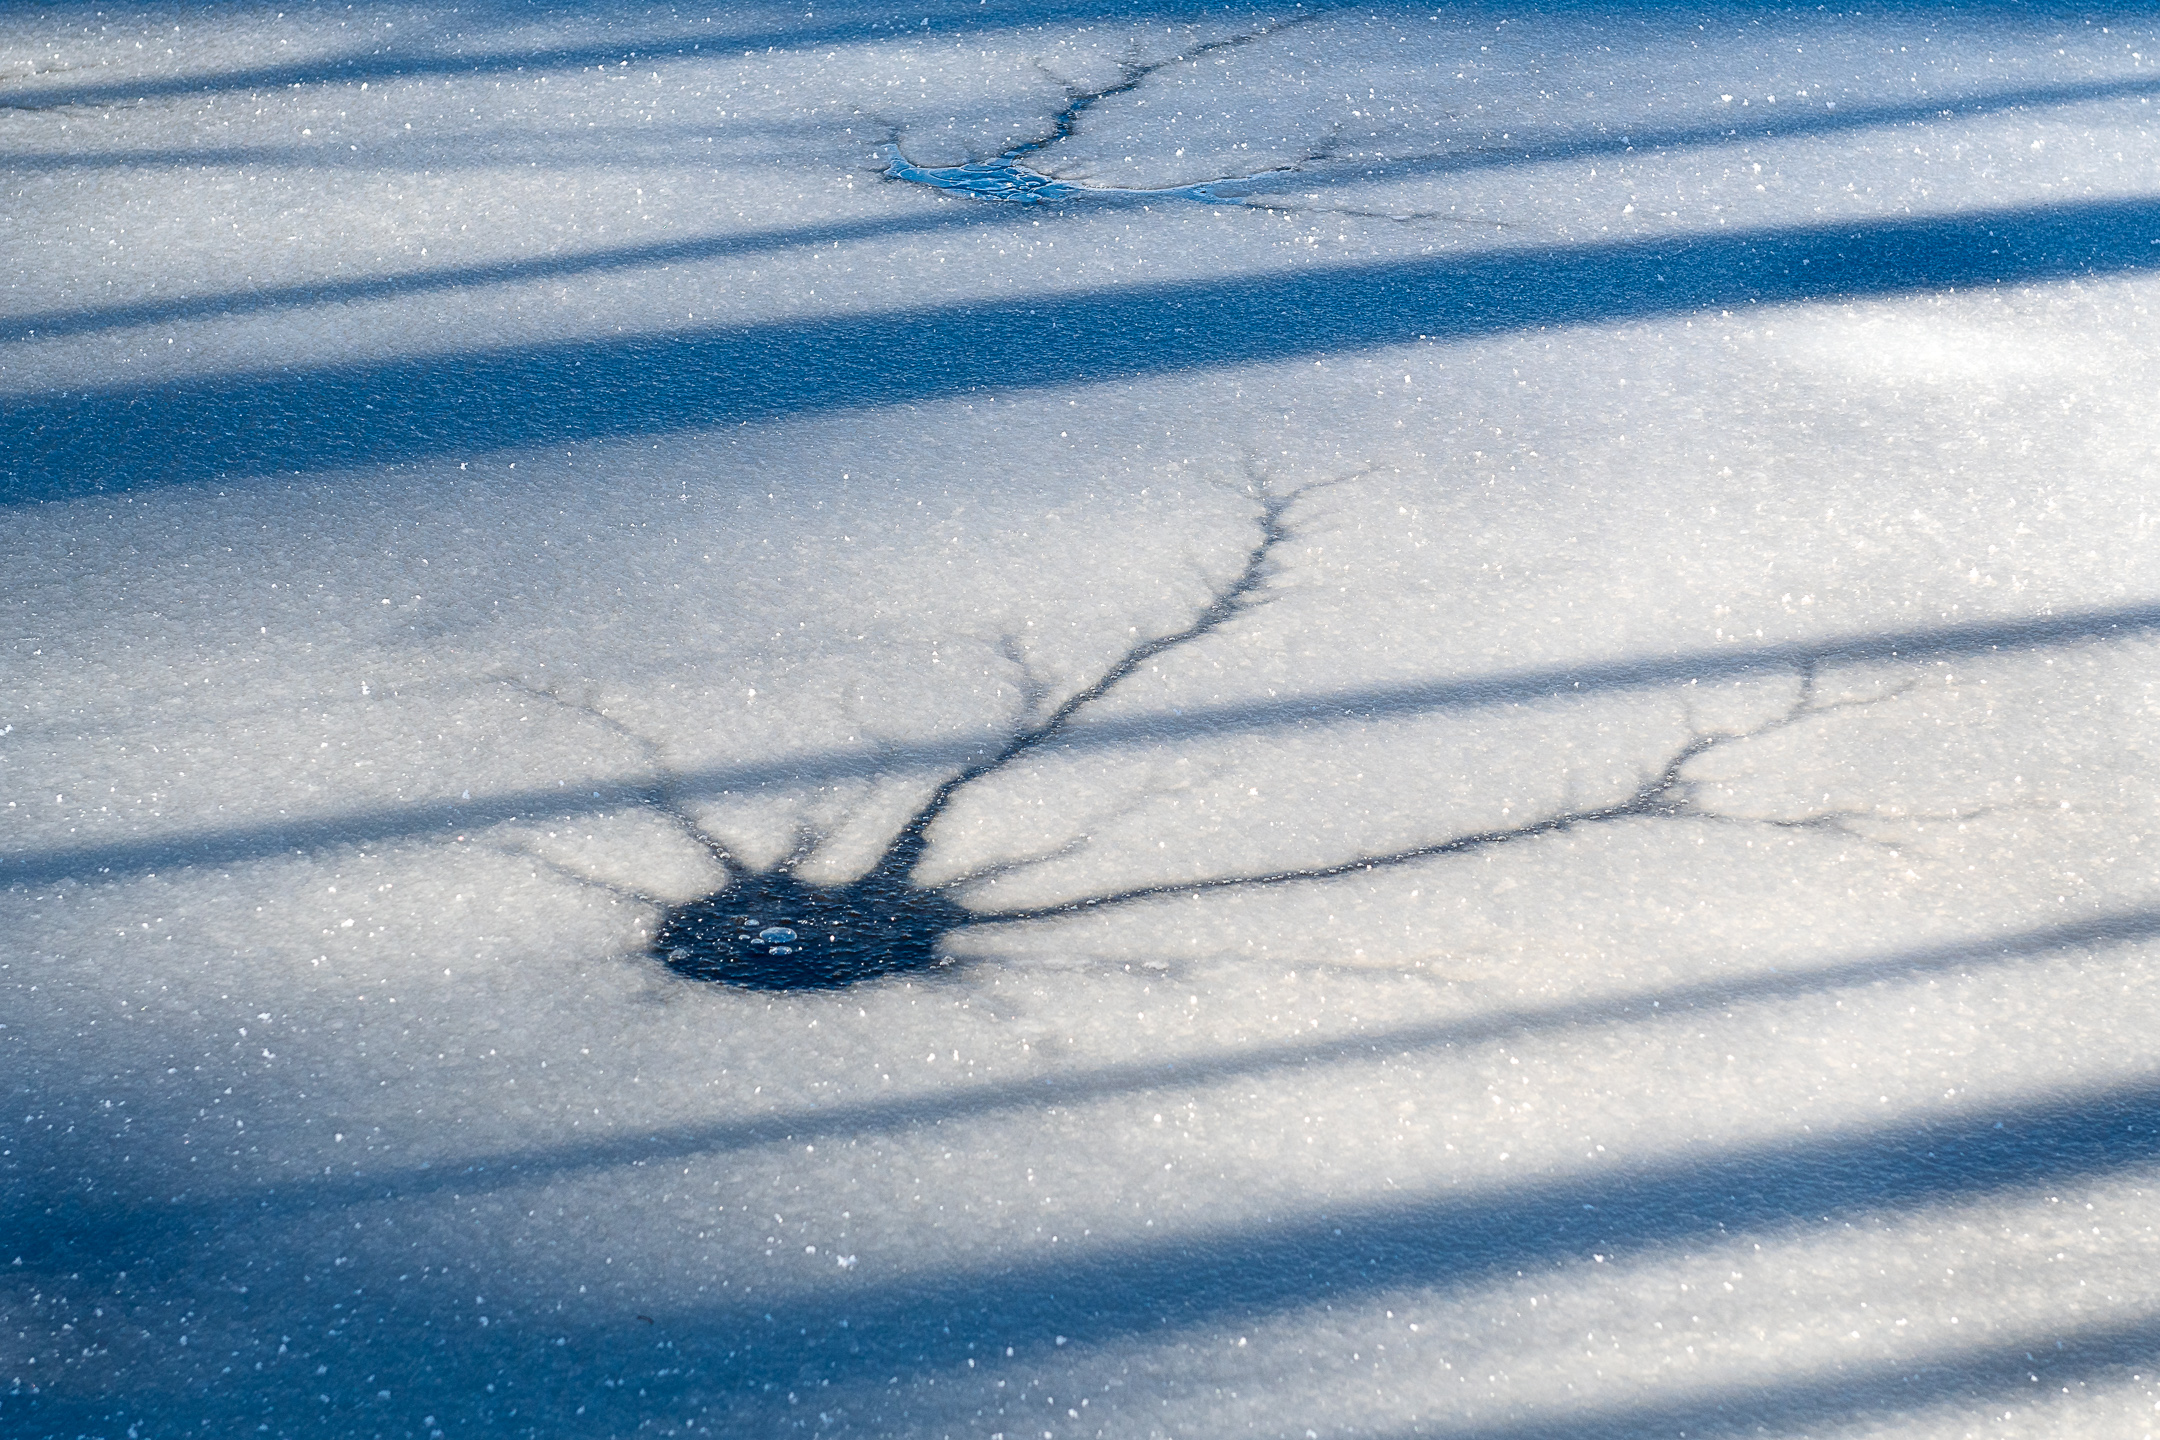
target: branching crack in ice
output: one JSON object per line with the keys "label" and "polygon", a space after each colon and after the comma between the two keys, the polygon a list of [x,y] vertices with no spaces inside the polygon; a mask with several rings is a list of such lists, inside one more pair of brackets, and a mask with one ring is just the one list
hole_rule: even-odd
{"label": "branching crack in ice", "polygon": [[1157,71],[1216,51],[1255,43],[1315,17],[1300,17],[1191,49],[1153,64],[1127,63],[1118,82],[1096,90],[1072,90],[1067,107],[1054,116],[1050,133],[1007,150],[994,158],[943,167],[917,166],[903,155],[896,138],[879,152],[887,178],[953,191],[989,201],[1030,205],[1081,199],[1105,204],[1188,200],[1203,204],[1242,205],[1286,215],[1326,215],[1397,222],[1438,222],[1501,230],[1521,228],[1510,222],[1423,209],[1378,209],[1323,205],[1257,198],[1306,175],[1311,167],[1338,159],[1341,125],[1333,126],[1325,140],[1290,163],[1248,173],[1159,188],[1129,188],[1089,185],[1050,176],[1021,162],[1072,135],[1085,111],[1104,99],[1133,91]]}
{"label": "branching crack in ice", "polygon": [[[1305,22],[1307,17],[1299,17],[1196,47],[1152,64],[1125,63],[1118,82],[1098,89],[1072,92],[1067,107],[1054,116],[1050,133],[1007,150],[991,159],[944,167],[921,167],[905,159],[896,140],[882,150],[886,177],[963,193],[980,199],[1028,205],[1079,198],[1118,199],[1185,199],[1203,203],[1242,203],[1242,194],[1231,187],[1256,177],[1228,177],[1182,186],[1146,189],[1089,186],[1053,177],[1023,165],[1022,160],[1072,135],[1081,116],[1099,101],[1132,91],[1157,71],[1213,52],[1253,43]],[[1308,161],[1325,157],[1317,154],[1304,158]]]}
{"label": "branching crack in ice", "polygon": [[[1110,906],[1224,890],[1323,881],[1501,847],[1601,826],[1636,820],[1680,820],[1792,830],[1830,831],[1869,844],[1895,846],[1858,829],[1861,822],[1876,817],[1876,811],[1832,810],[1796,819],[1744,817],[1725,813],[1703,803],[1701,782],[1686,774],[1692,763],[1721,748],[1761,738],[1821,715],[1879,704],[1905,691],[1862,699],[1825,702],[1816,698],[1817,668],[1811,663],[1799,667],[1800,690],[1790,707],[1766,723],[1743,730],[1698,732],[1677,748],[1623,800],[1603,806],[1563,809],[1514,826],[1460,834],[1430,843],[1367,854],[1332,864],[1136,887],[1040,907],[973,914],[973,925],[1026,922],[1075,914]],[[1983,811],[1907,816],[1918,821],[1964,821]]]}
{"label": "branching crack in ice", "polygon": [[734,878],[720,891],[667,910],[652,940],[653,953],[686,977],[762,989],[832,988],[887,973],[928,968],[944,962],[941,940],[949,933],[988,918],[961,905],[955,893],[998,874],[1054,856],[1007,863],[927,887],[912,878],[929,845],[931,830],[965,789],[1061,736],[1076,716],[1151,660],[1214,633],[1264,600],[1276,553],[1290,537],[1285,514],[1317,485],[1283,493],[1262,485],[1257,491],[1259,537],[1232,578],[1218,586],[1191,621],[1175,632],[1149,638],[1132,645],[1089,684],[1052,706],[1049,687],[1010,643],[1006,651],[1022,672],[1021,720],[1003,743],[944,780],[910,816],[867,873],[844,884],[820,886],[803,881],[795,872],[817,847],[814,834],[799,835],[794,855],[764,872],[745,864],[694,820],[664,785],[653,801],[695,837]]}
{"label": "branching crack in ice", "polygon": [[[938,823],[965,790],[1068,734],[1080,714],[1150,662],[1216,633],[1267,600],[1281,549],[1292,536],[1287,515],[1298,502],[1337,479],[1286,491],[1255,481],[1257,538],[1234,575],[1218,583],[1187,625],[1134,643],[1083,687],[1053,704],[1054,687],[1010,639],[1004,652],[1020,674],[1020,715],[1006,739],[942,781],[907,818],[873,864],[855,879],[837,884],[814,884],[798,874],[822,843],[817,832],[799,829],[792,853],[769,869],[750,865],[698,822],[672,780],[657,748],[603,713],[591,712],[646,749],[660,768],[660,780],[640,798],[691,835],[730,877],[720,889],[682,905],[608,885],[664,911],[651,942],[652,953],[677,973],[693,979],[771,990],[841,987],[880,975],[929,969],[949,962],[945,938],[959,930],[1054,919],[1127,904],[1229,890],[1331,880],[1633,821],[1675,821],[1826,833],[1895,850],[1900,845],[1868,830],[1886,818],[1877,810],[1830,809],[1795,817],[1737,815],[1711,805],[1691,767],[1708,755],[1836,712],[1878,705],[1905,692],[1902,688],[1859,699],[1822,699],[1813,661],[1795,666],[1798,690],[1789,707],[1761,724],[1741,729],[1699,730],[1673,749],[1623,798],[1607,804],[1561,808],[1516,825],[1456,834],[1425,843],[1319,865],[1139,886],[1034,908],[974,909],[962,897],[997,878],[1068,855],[1086,844],[1081,838],[1052,853],[1006,860],[929,886],[915,878]],[[1902,816],[1907,821],[1965,821],[1979,812]],[[574,699],[518,686],[527,693],[591,711]],[[528,858],[553,870],[563,868],[528,850]]]}

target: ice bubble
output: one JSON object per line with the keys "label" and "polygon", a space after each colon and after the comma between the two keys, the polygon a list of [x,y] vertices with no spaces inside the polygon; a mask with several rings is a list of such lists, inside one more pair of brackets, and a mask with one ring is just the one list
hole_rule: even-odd
{"label": "ice bubble", "polygon": [[757,936],[758,940],[769,945],[790,943],[798,937],[793,929],[775,926],[762,929]]}

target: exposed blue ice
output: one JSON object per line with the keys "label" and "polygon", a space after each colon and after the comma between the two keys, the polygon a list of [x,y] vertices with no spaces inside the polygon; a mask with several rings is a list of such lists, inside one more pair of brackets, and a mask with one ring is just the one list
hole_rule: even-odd
{"label": "exposed blue ice", "polygon": [[2144,1435],[2160,1393],[2160,833],[2159,24],[2140,8],[1291,5],[1282,11],[959,0],[891,14],[861,6],[138,6],[0,5],[0,1228],[0,1434],[28,1437],[603,1435],[1194,1436]]}

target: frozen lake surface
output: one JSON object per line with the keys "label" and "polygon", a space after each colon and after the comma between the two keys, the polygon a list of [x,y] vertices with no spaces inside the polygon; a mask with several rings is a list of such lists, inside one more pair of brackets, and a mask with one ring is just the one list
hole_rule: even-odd
{"label": "frozen lake surface", "polygon": [[0,1430],[12,1437],[835,1435],[930,1437],[2148,1436],[2160,1414],[2160,553],[2159,27],[2148,7],[1200,6],[936,1],[922,6],[118,6],[49,1],[0,9],[0,599]]}

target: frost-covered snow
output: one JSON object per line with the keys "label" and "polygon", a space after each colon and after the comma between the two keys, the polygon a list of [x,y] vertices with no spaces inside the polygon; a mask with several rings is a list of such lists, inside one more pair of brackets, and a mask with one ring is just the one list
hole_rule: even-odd
{"label": "frost-covered snow", "polygon": [[[2142,9],[1029,5],[97,7],[55,1],[0,10],[0,646],[0,1429],[11,1436],[834,1434],[925,1436],[2146,1435],[2160,1397],[2160,877],[2160,560],[2155,560],[2160,28]],[[936,966],[788,992],[683,979],[652,938],[701,896],[854,883],[884,867],[943,929]],[[1041,204],[972,199],[924,180],[1003,156]]]}

